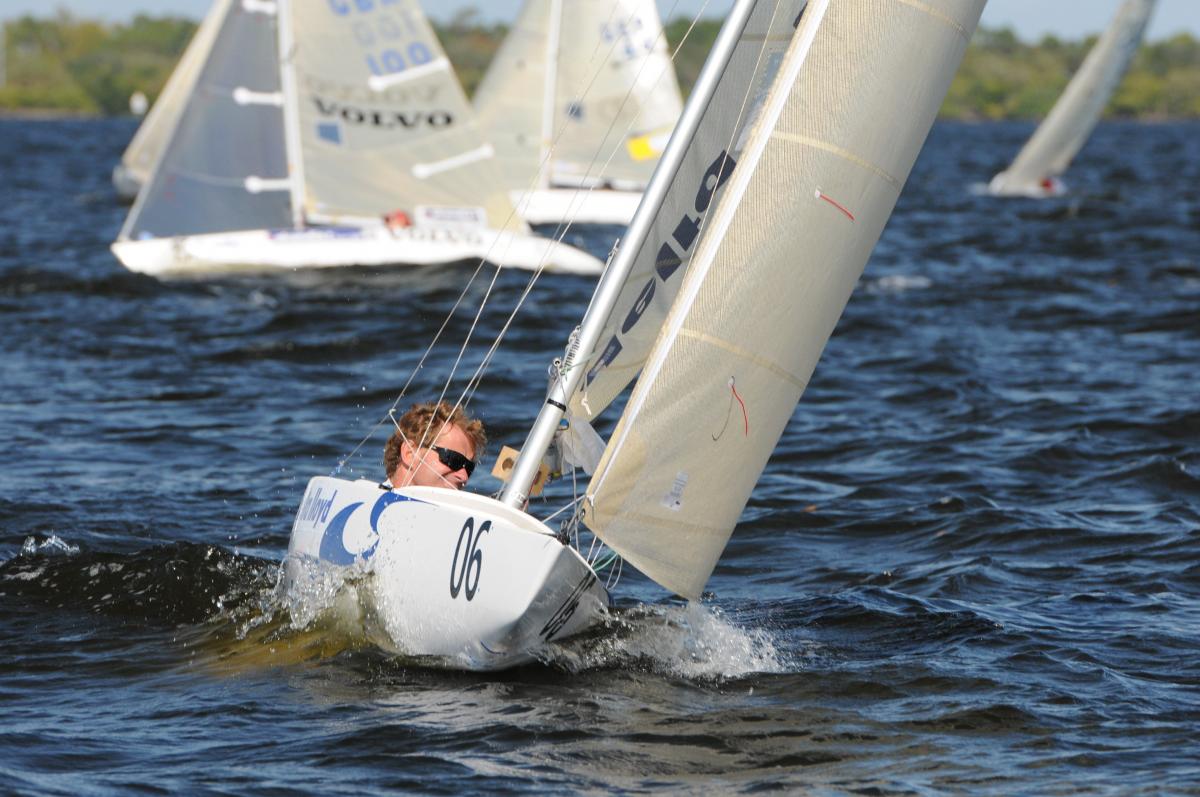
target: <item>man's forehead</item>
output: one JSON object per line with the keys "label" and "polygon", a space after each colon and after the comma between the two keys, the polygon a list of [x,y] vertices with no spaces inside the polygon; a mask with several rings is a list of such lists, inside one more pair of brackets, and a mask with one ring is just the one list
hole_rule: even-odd
{"label": "man's forehead", "polygon": [[448,423],[442,429],[437,438],[439,442],[450,440],[464,441],[469,445],[473,445],[470,438],[462,428],[456,424]]}

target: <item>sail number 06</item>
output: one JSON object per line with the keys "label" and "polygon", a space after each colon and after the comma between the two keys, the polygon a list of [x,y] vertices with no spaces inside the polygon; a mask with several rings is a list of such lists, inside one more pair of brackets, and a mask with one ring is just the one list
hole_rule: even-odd
{"label": "sail number 06", "polygon": [[451,598],[456,599],[460,593],[464,591],[467,602],[473,600],[478,587],[482,564],[482,551],[478,549],[478,543],[484,533],[490,531],[491,521],[487,520],[480,524],[477,531],[474,526],[474,518],[468,516],[460,532],[451,565],[449,586]]}

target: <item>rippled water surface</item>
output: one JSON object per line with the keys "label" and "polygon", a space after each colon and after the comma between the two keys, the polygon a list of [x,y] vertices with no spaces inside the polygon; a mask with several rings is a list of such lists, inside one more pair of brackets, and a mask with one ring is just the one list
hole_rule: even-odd
{"label": "rippled water surface", "polygon": [[[548,653],[546,663],[491,676],[420,668],[316,624],[297,629],[275,596],[276,573],[306,479],[334,468],[391,404],[473,269],[365,269],[163,282],[125,272],[107,250],[125,214],[112,198],[107,174],[133,130],[130,121],[0,122],[0,366],[0,651],[0,792],[20,794],[345,794],[608,791],[1049,794],[1196,794],[1200,768],[1200,125],[1102,124],[1068,176],[1074,193],[1057,201],[995,200],[971,192],[1014,155],[1030,126],[939,124],[699,607],[684,605],[627,567],[605,628]],[[592,291],[587,279],[543,276],[473,403],[497,441],[519,443],[541,397],[547,361],[558,353]],[[526,283],[527,273],[503,273],[458,378],[466,379]],[[469,324],[456,318],[409,390],[414,399],[440,389]],[[379,434],[350,463],[357,475],[378,475]],[[583,242],[603,256],[618,230],[591,230]],[[498,483],[477,473],[473,487],[491,493]]]}

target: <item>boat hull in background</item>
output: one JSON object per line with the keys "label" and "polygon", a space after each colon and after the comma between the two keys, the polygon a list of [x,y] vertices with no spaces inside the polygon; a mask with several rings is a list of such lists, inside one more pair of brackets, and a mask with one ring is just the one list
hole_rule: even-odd
{"label": "boat hull in background", "polygon": [[411,227],[394,229],[381,226],[376,228],[340,227],[314,228],[299,230],[251,230],[223,233],[116,241],[111,247],[115,256],[128,270],[153,275],[199,275],[228,271],[268,271],[281,269],[400,265],[427,266],[486,260],[507,267],[596,276],[603,270],[603,261],[572,246],[530,234],[501,232],[488,229],[452,229]]}
{"label": "boat hull in background", "polygon": [[[485,496],[445,489],[413,487],[390,491],[370,482],[318,477],[311,479],[293,526],[286,571],[288,600],[294,607],[320,593],[319,585],[328,584],[331,575],[340,579],[339,594],[324,607],[342,628],[356,626],[382,649],[437,665],[474,670],[499,670],[535,660],[540,647],[582,631],[601,618],[610,602],[607,591],[585,560],[536,519]],[[293,620],[304,614],[293,607]]]}
{"label": "boat hull in background", "polygon": [[604,189],[562,188],[511,192],[510,196],[520,215],[529,224],[607,224],[628,226],[643,196],[643,191]]}

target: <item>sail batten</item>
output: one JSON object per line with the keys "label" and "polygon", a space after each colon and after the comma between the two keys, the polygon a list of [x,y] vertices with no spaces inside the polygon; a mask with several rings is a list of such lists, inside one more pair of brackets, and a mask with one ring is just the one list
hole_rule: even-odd
{"label": "sail batten", "polygon": [[284,140],[283,108],[273,102],[240,104],[234,94],[238,86],[249,87],[251,99],[280,93],[276,17],[247,11],[241,3],[221,3],[221,16],[211,18],[214,30],[208,57],[200,67],[171,136],[123,226],[119,240],[198,234],[231,230],[290,227],[291,198],[270,190],[253,194],[245,189],[246,178],[285,179],[288,175],[287,161],[277,142]]}
{"label": "sail batten", "polygon": [[474,113],[432,29],[416,0],[395,0],[389,3],[348,7],[337,4],[296,2],[289,7],[296,44],[293,60],[296,77],[297,119],[304,180],[303,205],[310,217],[381,217],[399,209],[412,213],[413,207],[399,207],[404,197],[421,197],[422,204],[459,210],[479,208],[491,229],[525,230],[514,210]]}
{"label": "sail batten", "polygon": [[982,10],[984,0],[815,0],[787,18],[800,23],[751,106],[752,127],[737,133],[728,153],[733,172],[689,250],[695,251],[623,413],[588,488],[582,516],[591,529],[631,564],[668,589],[692,599],[699,596],[797,402],[891,212]]}
{"label": "sail batten", "polygon": [[157,99],[127,147],[114,174],[114,181],[120,194],[131,199],[135,197],[138,189],[149,180],[151,173],[167,146],[174,132],[181,114],[209,55],[231,0],[215,0],[188,45]]}

